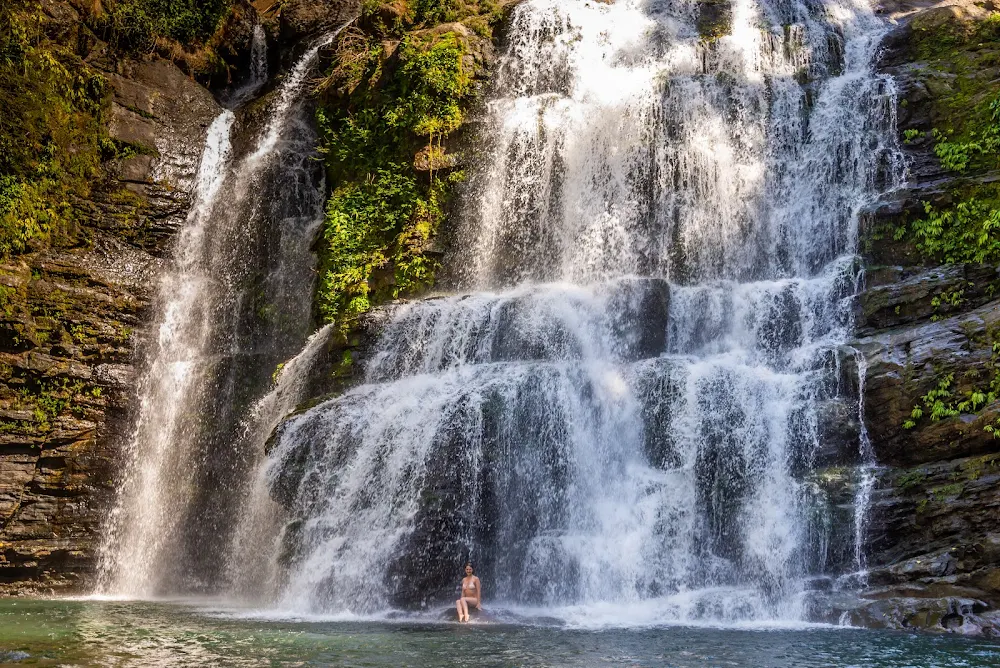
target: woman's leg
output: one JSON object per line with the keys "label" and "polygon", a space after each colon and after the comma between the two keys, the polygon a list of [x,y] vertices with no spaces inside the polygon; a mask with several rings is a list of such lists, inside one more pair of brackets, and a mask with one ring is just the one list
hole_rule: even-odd
{"label": "woman's leg", "polygon": [[458,617],[458,621],[461,622],[463,621],[463,605],[464,601],[461,598],[456,601],[456,606]]}
{"label": "woman's leg", "polygon": [[477,599],[470,597],[463,597],[462,602],[463,600],[463,606],[465,610],[466,621],[470,620],[469,619],[469,604],[476,605]]}

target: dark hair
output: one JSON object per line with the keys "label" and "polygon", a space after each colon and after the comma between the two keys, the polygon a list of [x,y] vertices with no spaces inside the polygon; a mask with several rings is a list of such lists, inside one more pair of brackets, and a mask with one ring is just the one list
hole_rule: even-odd
{"label": "dark hair", "polygon": [[467,562],[465,566],[467,568],[472,568],[474,569],[473,565],[471,562]]}

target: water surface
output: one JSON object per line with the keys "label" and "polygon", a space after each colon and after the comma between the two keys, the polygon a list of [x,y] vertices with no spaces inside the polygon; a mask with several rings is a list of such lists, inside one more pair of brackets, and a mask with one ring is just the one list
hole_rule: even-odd
{"label": "water surface", "polygon": [[891,668],[926,668],[1000,666],[1000,641],[822,627],[766,630],[677,627],[588,630],[529,625],[367,621],[306,621],[267,619],[194,604],[61,600],[0,600],[0,665],[35,666],[270,666],[668,666],[680,668],[741,667],[809,668],[843,666]]}

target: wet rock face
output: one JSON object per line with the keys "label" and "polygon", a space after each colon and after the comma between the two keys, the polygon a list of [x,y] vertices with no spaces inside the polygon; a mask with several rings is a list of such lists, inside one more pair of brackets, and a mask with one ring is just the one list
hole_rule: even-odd
{"label": "wet rock face", "polygon": [[140,148],[140,154],[122,161],[118,168],[117,179],[125,191],[138,197],[136,204],[143,210],[145,224],[137,227],[130,221],[124,221],[127,227],[120,224],[120,218],[108,220],[99,209],[90,222],[96,227],[104,227],[110,233],[128,237],[144,250],[158,256],[167,251],[172,237],[184,223],[190,202],[188,197],[197,171],[207,126],[222,111],[210,92],[193,82],[173,63],[159,59],[146,62],[128,61],[120,72],[107,75],[114,90],[109,131],[113,138]]}
{"label": "wet rock face", "polygon": [[[899,128],[928,135],[900,142],[910,161],[909,183],[873,210],[861,228],[867,287],[859,299],[857,323],[860,337],[855,344],[867,361],[864,400],[866,424],[880,469],[875,482],[867,526],[868,584],[852,597],[824,601],[828,613],[861,625],[896,629],[911,628],[979,635],[1000,635],[1000,441],[988,429],[1000,420],[1000,401],[990,400],[990,388],[997,385],[1000,326],[1000,267],[989,264],[937,264],[942,258],[923,256],[908,235],[891,233],[924,213],[924,202],[947,207],[964,188],[977,189],[996,181],[996,174],[947,172],[935,155],[929,131],[954,119],[945,118],[957,82],[946,61],[920,62],[911,46],[915,31],[949,31],[987,17],[991,13],[973,3],[921,11],[887,38],[882,67],[896,77],[900,89]],[[988,72],[977,70],[976,77],[961,83],[971,91],[971,102],[998,94]],[[962,58],[978,58],[998,46],[987,42]],[[912,12],[917,8],[900,3],[893,11]]]}
{"label": "wet rock face", "polygon": [[[210,93],[165,59],[109,63],[103,44],[81,41],[96,62],[108,64],[104,75],[112,88],[109,131],[111,138],[135,148],[130,157],[104,165],[109,178],[95,185],[88,200],[73,202],[77,226],[46,249],[17,256],[0,265],[0,535],[0,594],[76,587],[93,569],[98,530],[112,493],[134,387],[136,342],[142,335],[150,300],[154,298],[157,270],[186,214],[207,126],[221,111]],[[63,18],[71,35],[80,16],[65,3],[51,2],[45,6]]]}
{"label": "wet rock face", "polygon": [[[949,377],[947,404],[955,403],[965,397],[966,393],[990,385],[993,355],[990,335],[1000,323],[1000,309],[997,302],[990,302],[980,308],[936,322],[927,319],[920,323],[879,333],[857,342],[869,362],[865,391],[865,411],[869,433],[879,462],[896,466],[908,466],[998,451],[997,439],[984,428],[1000,414],[1000,403],[985,405],[980,411],[933,420],[923,397],[940,386]],[[903,426],[910,420],[915,406],[928,413],[909,429]]]}
{"label": "wet rock face", "polygon": [[359,14],[361,5],[359,0],[285,0],[279,4],[268,0],[257,0],[253,3],[263,15],[277,22],[279,39],[287,43],[293,43],[305,38],[330,30],[342,25]]}

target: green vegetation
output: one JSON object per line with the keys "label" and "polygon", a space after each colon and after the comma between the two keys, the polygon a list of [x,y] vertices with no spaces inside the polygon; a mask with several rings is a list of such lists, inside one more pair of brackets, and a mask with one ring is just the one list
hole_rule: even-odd
{"label": "green vegetation", "polygon": [[[991,360],[987,363],[987,378],[984,384],[974,383],[980,375],[976,372],[967,379],[973,383],[966,389],[960,392],[955,386],[955,375],[952,373],[944,375],[937,381],[936,386],[921,397],[921,403],[914,406],[909,419],[902,425],[904,429],[914,429],[926,415],[932,422],[965,414],[977,414],[985,407],[1000,398],[1000,340],[993,336]],[[1000,417],[997,420],[984,426],[984,430],[1000,439]]]}
{"label": "green vegetation", "polygon": [[929,494],[933,497],[935,501],[941,502],[950,497],[955,497],[961,494],[964,489],[964,485],[961,483],[954,483],[945,485],[933,488],[929,490]]}
{"label": "green vegetation", "polygon": [[[970,196],[947,208],[938,209],[924,201],[925,217],[914,221],[910,224],[910,232],[917,248],[924,256],[934,258],[944,263],[995,263],[1000,261],[1000,210],[997,198],[981,199],[975,196]],[[993,187],[987,186],[980,189],[997,190]]]}
{"label": "green vegetation", "polygon": [[982,21],[955,20],[945,11],[929,13],[914,20],[911,48],[916,59],[931,65],[925,83],[932,96],[931,115],[936,152],[946,168],[958,171],[1000,168],[1000,156],[994,150],[999,141],[997,87],[991,74],[1000,63],[1000,12]]}
{"label": "green vegetation", "polygon": [[[110,93],[106,78],[78,56],[76,39],[59,41],[59,32],[35,0],[19,2],[0,0],[0,139],[0,258],[41,246],[73,226],[76,201],[89,197],[92,184],[100,180],[103,161],[128,159],[142,153],[155,153],[155,149],[114,141],[107,136],[106,119]],[[206,40],[215,33],[230,9],[230,0],[107,0],[94,4],[95,10],[86,18],[88,25],[120,51],[133,52],[148,51],[160,37],[186,44]]]}
{"label": "green vegetation", "polygon": [[168,38],[184,44],[204,42],[213,35],[231,8],[231,0],[105,0],[103,11],[95,12],[89,20],[95,32],[115,47],[128,52],[152,52],[157,38]]}
{"label": "green vegetation", "polygon": [[[697,24],[699,35],[704,42],[711,43],[729,34],[732,29],[732,9],[728,0],[703,0],[699,5]],[[784,25],[786,45],[791,43],[789,35],[790,25]]]}
{"label": "green vegetation", "polygon": [[926,481],[927,477],[926,473],[920,469],[913,469],[898,476],[895,481],[896,488],[905,493],[921,485]]}
{"label": "green vegetation", "polygon": [[102,392],[100,387],[88,386],[82,381],[65,379],[33,382],[30,387],[22,387],[10,402],[11,409],[30,412],[30,419],[0,421],[0,433],[44,434],[52,430],[55,419],[67,413],[76,417],[83,417],[88,403],[100,399]]}
{"label": "green vegetation", "polygon": [[[1000,12],[980,21],[954,19],[949,8],[929,12],[913,21],[912,57],[928,63],[924,83],[931,96],[930,111],[934,152],[945,169],[962,176],[1000,169],[1000,90],[993,75],[1000,62]],[[909,236],[923,257],[944,263],[1000,263],[1000,188],[993,184],[981,184],[971,181],[953,189],[943,206],[924,201],[924,216],[905,225],[897,239]],[[917,129],[904,131],[904,140],[907,144],[921,134]]]}
{"label": "green vegetation", "polygon": [[72,50],[49,42],[45,37],[43,16],[33,2],[16,11],[10,2],[0,2],[0,127],[0,257],[24,251],[33,243],[44,240],[71,222],[73,198],[88,195],[90,180],[99,173],[101,154],[99,140],[103,133],[103,117],[108,95],[105,78],[82,62]]}
{"label": "green vegetation", "polygon": [[965,479],[971,482],[978,480],[983,475],[989,473],[994,473],[1000,465],[1000,456],[994,454],[968,459],[960,464],[960,470],[954,473],[951,477],[955,480]]}
{"label": "green vegetation", "polygon": [[[318,116],[327,168],[335,188],[328,203],[320,251],[320,278],[316,302],[322,319],[342,323],[384,301],[417,293],[432,285],[438,264],[432,241],[446,215],[451,193],[464,176],[445,152],[443,140],[458,129],[476,96],[475,80],[479,63],[470,51],[477,41],[489,36],[499,14],[495,4],[467,4],[457,0],[420,0],[413,6],[364,3],[361,29],[346,30],[339,40],[335,60],[321,85],[322,102]],[[463,21],[449,30],[427,28],[435,23]]]}

